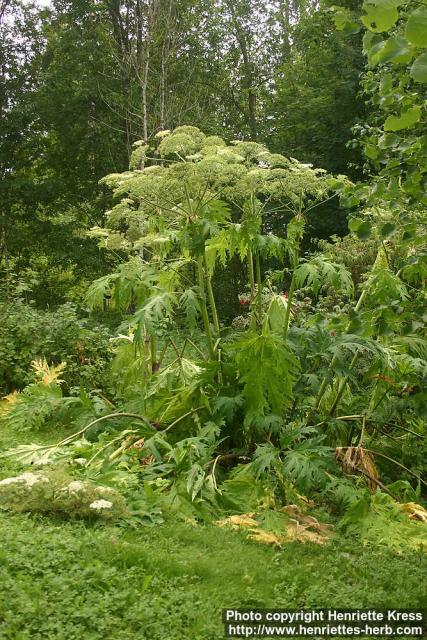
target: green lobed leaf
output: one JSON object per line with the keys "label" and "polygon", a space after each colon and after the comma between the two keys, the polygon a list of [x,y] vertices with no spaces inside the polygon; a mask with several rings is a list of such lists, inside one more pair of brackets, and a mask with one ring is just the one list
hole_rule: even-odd
{"label": "green lobed leaf", "polygon": [[384,46],[385,42],[382,37],[383,36],[370,32],[372,31],[367,31],[363,38],[363,49],[367,56],[369,65],[372,66],[376,65],[378,62],[377,56]]}
{"label": "green lobed leaf", "polygon": [[184,309],[188,324],[190,329],[194,329],[201,311],[199,299],[197,294],[195,290],[191,288],[184,290],[179,300],[180,305]]}
{"label": "green lobed leaf", "polygon": [[346,34],[351,35],[360,32],[360,24],[353,20],[351,16],[350,12],[347,8],[341,7],[336,7],[334,14],[334,22],[337,30],[342,31]]}
{"label": "green lobed leaf", "polygon": [[363,3],[363,8],[367,14],[360,17],[363,23],[371,32],[380,33],[389,30],[397,22],[399,15],[397,8],[402,2],[402,0],[370,0]]}
{"label": "green lobed leaf", "polygon": [[293,396],[293,387],[299,371],[299,362],[295,355],[279,335],[270,333],[264,326],[261,336],[249,331],[243,338],[235,342],[231,347],[234,352],[240,381],[243,385],[243,394],[245,401],[245,426],[253,425],[263,416],[273,413],[279,415],[292,404]]}
{"label": "green lobed leaf", "polygon": [[[387,118],[384,124],[384,131],[397,131],[408,128],[420,121],[421,115],[421,106],[416,105],[402,112],[400,116],[394,116],[392,115]],[[426,64],[427,62],[427,53],[426,55]]]}
{"label": "green lobed leaf", "polygon": [[422,83],[427,83],[427,53],[425,53],[416,58],[411,68],[410,73],[411,77],[417,82]]}
{"label": "green lobed leaf", "polygon": [[381,238],[385,238],[389,236],[395,231],[396,227],[396,225],[392,223],[388,222],[388,223],[383,224],[380,230]]}
{"label": "green lobed leaf", "polygon": [[360,239],[367,239],[371,235],[372,227],[371,223],[367,220],[363,220],[359,218],[352,218],[349,222],[349,229],[355,233]]}
{"label": "green lobed leaf", "polygon": [[407,40],[401,36],[392,36],[387,40],[385,44],[374,57],[378,62],[384,63],[391,62],[394,64],[406,64],[410,62],[413,56],[413,50]]}
{"label": "green lobed leaf", "polygon": [[297,287],[307,286],[312,288],[316,294],[322,286],[326,285],[336,290],[339,290],[349,295],[353,289],[353,284],[350,272],[342,264],[336,263],[330,261],[322,255],[318,255],[308,261],[303,261],[294,271],[295,283]]}

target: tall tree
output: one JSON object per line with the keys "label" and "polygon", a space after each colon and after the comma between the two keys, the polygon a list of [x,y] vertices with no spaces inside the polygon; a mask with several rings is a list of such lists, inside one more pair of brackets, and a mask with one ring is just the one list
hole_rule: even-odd
{"label": "tall tree", "polygon": [[364,66],[360,34],[346,36],[336,31],[332,15],[326,2],[301,14],[299,22],[293,25],[290,50],[276,70],[275,89],[271,94],[268,117],[274,123],[268,136],[270,146],[283,153],[289,154],[335,172],[349,172],[357,176],[361,157],[359,150],[347,145],[353,136],[352,127],[363,117],[364,109],[363,99],[358,97],[360,89],[360,77]]}

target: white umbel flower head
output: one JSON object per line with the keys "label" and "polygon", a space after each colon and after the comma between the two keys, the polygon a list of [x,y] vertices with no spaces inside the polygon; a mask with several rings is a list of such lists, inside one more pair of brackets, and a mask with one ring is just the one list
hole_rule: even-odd
{"label": "white umbel flower head", "polygon": [[69,493],[77,493],[81,491],[84,491],[85,487],[85,484],[81,481],[73,481],[68,484],[68,489]]}
{"label": "white umbel flower head", "polygon": [[82,466],[85,466],[87,462],[86,458],[75,458],[73,462]]}
{"label": "white umbel flower head", "polygon": [[93,502],[88,507],[95,510],[110,509],[113,507],[113,503],[107,500],[101,499],[100,499]]}
{"label": "white umbel flower head", "polygon": [[6,478],[0,481],[0,486],[3,486],[18,483],[23,481],[18,478],[19,477],[8,477],[10,478]]}
{"label": "white umbel flower head", "polygon": [[49,482],[48,478],[44,476],[35,474],[30,472],[29,472],[21,474],[22,475],[17,477],[22,480],[30,487],[40,482]]}
{"label": "white umbel flower head", "polygon": [[28,487],[32,487],[35,484],[42,482],[49,482],[48,478],[44,476],[35,474],[30,472],[26,472],[19,476],[7,478],[1,481],[0,484],[2,486],[11,484],[20,483],[25,483]]}

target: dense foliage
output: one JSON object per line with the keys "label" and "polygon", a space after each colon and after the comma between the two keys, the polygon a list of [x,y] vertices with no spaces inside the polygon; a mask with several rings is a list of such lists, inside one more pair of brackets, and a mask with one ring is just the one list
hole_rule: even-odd
{"label": "dense foliage", "polygon": [[67,360],[67,370],[63,374],[67,389],[83,387],[97,388],[106,384],[105,373],[111,355],[109,330],[92,320],[80,318],[72,305],[65,305],[52,312],[45,311],[26,304],[21,300],[1,302],[0,311],[2,322],[2,333],[0,337],[0,387],[3,395],[26,386],[33,378],[31,368],[32,361],[48,356],[51,363],[58,364],[63,361]]}
{"label": "dense foliage", "polygon": [[[253,538],[280,546],[290,540],[329,542],[334,531],[347,531],[372,544],[402,549],[426,544],[424,493],[427,354],[426,330],[426,163],[425,102],[426,68],[425,7],[413,1],[370,0],[341,8],[307,3],[270,3],[262,10],[247,2],[196,3],[189,12],[186,3],[84,2],[75,7],[58,0],[52,9],[40,10],[13,2],[17,18],[5,23],[6,133],[1,163],[5,188],[1,235],[3,355],[1,425],[22,434],[67,426],[67,435],[53,444],[20,444],[1,454],[17,473],[2,480],[0,498],[8,509],[55,512],[88,518],[97,486],[120,492],[128,504],[113,515],[136,524],[158,524],[170,513],[189,522],[212,521],[250,527]],[[22,467],[42,465],[66,470],[68,485],[39,475],[28,484]],[[6,57],[16,32],[27,54]],[[70,506],[61,502],[65,486],[79,486]],[[328,73],[340,61],[346,72]],[[36,236],[33,244],[23,238],[22,232]],[[364,52],[368,64],[360,80]],[[256,26],[266,27],[262,42]],[[12,139],[12,160],[5,160]],[[194,25],[206,25],[203,35]]]}

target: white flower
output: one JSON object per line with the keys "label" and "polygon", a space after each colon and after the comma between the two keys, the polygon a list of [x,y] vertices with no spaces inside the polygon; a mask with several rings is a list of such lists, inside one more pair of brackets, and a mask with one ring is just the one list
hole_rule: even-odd
{"label": "white flower", "polygon": [[1,481],[0,485],[7,485],[17,483],[25,483],[28,487],[32,487],[35,484],[42,482],[49,482],[48,478],[44,476],[35,474],[30,472],[26,472],[19,476],[7,478]]}
{"label": "white flower", "polygon": [[0,486],[1,486],[22,482],[22,480],[17,477],[10,477],[0,481]]}
{"label": "white flower", "polygon": [[95,501],[89,505],[89,508],[96,510],[109,509],[113,507],[113,503],[107,500],[100,499]]}
{"label": "white flower", "polygon": [[17,477],[22,480],[30,487],[39,482],[45,482],[43,483],[49,482],[48,478],[44,477],[46,476],[38,475],[29,472],[21,474],[22,475]]}
{"label": "white flower", "polygon": [[170,134],[170,130],[164,130],[160,131],[155,134],[155,138],[159,139],[167,136]]}
{"label": "white flower", "polygon": [[85,489],[85,485],[83,482],[79,481],[73,481],[69,483],[68,487],[68,491],[71,493],[76,493]]}

